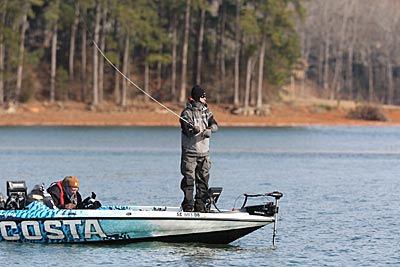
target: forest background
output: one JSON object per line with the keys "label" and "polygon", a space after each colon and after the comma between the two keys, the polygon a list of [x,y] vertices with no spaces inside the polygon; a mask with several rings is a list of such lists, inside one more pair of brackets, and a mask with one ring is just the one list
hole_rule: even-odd
{"label": "forest background", "polygon": [[[192,85],[201,84],[207,91],[209,103],[220,110],[239,115],[267,115],[286,112],[292,118],[294,112],[302,110],[298,103],[313,103],[305,116],[322,115],[324,120],[330,120],[327,112],[338,111],[348,103],[353,107],[359,103],[372,103],[376,105],[389,105],[393,110],[400,102],[399,82],[400,49],[397,45],[400,22],[400,1],[392,0],[308,0],[120,0],[0,0],[0,91],[1,119],[12,125],[16,118],[7,115],[26,110],[35,115],[45,109],[63,110],[72,115],[72,107],[83,106],[86,112],[116,111],[125,112],[141,110],[142,114],[153,103],[137,87],[178,112],[185,102]],[[290,110],[282,109],[282,103],[289,103]],[[50,113],[39,119],[43,123],[49,117]],[[329,101],[315,103],[315,98]],[[117,67],[128,79],[116,70]],[[348,117],[345,111],[342,117]]]}

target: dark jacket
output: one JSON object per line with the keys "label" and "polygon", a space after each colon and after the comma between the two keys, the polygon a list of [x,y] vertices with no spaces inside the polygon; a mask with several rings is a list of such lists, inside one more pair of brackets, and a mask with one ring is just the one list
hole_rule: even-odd
{"label": "dark jacket", "polygon": [[[47,190],[50,195],[51,195],[53,199],[54,205],[60,209],[65,209],[65,205],[73,202],[71,200],[69,197],[67,192],[65,188],[60,181],[56,183],[53,183]],[[83,209],[82,198],[79,192],[78,193],[77,191],[76,196],[77,203],[73,203],[76,204],[76,209]],[[63,195],[64,204],[61,200],[61,195]]]}
{"label": "dark jacket", "polygon": [[186,108],[182,112],[180,121],[182,132],[181,137],[182,153],[189,156],[209,156],[209,142],[210,138],[205,133],[207,130],[209,133],[218,131],[218,126],[217,122],[214,118],[213,114],[207,105],[189,98]]}

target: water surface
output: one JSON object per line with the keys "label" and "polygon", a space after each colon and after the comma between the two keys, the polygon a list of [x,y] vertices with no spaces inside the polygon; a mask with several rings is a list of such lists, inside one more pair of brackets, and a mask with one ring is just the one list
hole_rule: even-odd
{"label": "water surface", "polygon": [[[243,193],[261,193],[278,190],[285,194],[281,202],[280,217],[276,249],[271,249],[272,227],[268,226],[226,246],[214,246],[194,244],[143,243],[118,246],[112,245],[59,245],[25,244],[4,242],[0,243],[0,260],[11,266],[56,266],[72,264],[87,266],[125,265],[130,266],[400,266],[399,194],[400,188],[400,127],[312,127],[278,128],[228,128],[222,128],[212,138],[212,155],[211,185],[225,188],[218,203],[221,208],[232,208],[236,198]],[[6,180],[25,180],[30,188],[42,182],[47,185],[68,175],[77,175],[81,182],[81,193],[84,197],[94,190],[103,204],[163,205],[178,206],[183,195],[179,188],[181,176],[179,172],[180,156],[180,133],[179,128],[147,127],[0,127],[0,192],[5,193]]]}

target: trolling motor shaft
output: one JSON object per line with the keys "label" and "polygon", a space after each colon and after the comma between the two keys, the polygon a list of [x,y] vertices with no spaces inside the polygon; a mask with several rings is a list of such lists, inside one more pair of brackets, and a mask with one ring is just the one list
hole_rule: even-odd
{"label": "trolling motor shaft", "polygon": [[275,198],[275,204],[274,219],[274,223],[273,238],[272,242],[274,248],[275,247],[276,239],[277,230],[278,222],[278,214],[279,208],[278,203],[280,198],[284,196],[283,195],[281,192],[275,191],[273,192],[267,194],[267,195]]}

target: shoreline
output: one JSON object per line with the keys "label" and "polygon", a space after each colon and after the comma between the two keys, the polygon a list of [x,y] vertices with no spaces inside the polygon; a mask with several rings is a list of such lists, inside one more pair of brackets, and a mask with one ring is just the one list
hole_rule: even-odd
{"label": "shoreline", "polygon": [[[170,109],[177,114],[172,114],[153,103],[131,106],[123,110],[114,106],[108,106],[104,105],[96,110],[89,109],[86,105],[81,103],[68,102],[62,105],[45,105],[41,103],[20,104],[12,113],[7,110],[0,110],[0,126],[6,127],[7,126],[72,126],[77,127],[81,126],[86,127],[90,126],[99,127],[179,127],[179,121],[178,117],[181,111],[182,107],[177,105]],[[383,126],[387,127],[391,126],[396,127],[400,126],[400,108],[385,108],[384,111],[389,121],[371,121],[350,119],[346,116],[351,108],[322,108],[311,103],[281,104],[271,105],[270,114],[261,116],[253,115],[233,115],[226,106],[209,105],[218,123],[222,127],[300,127],[323,126]]]}

